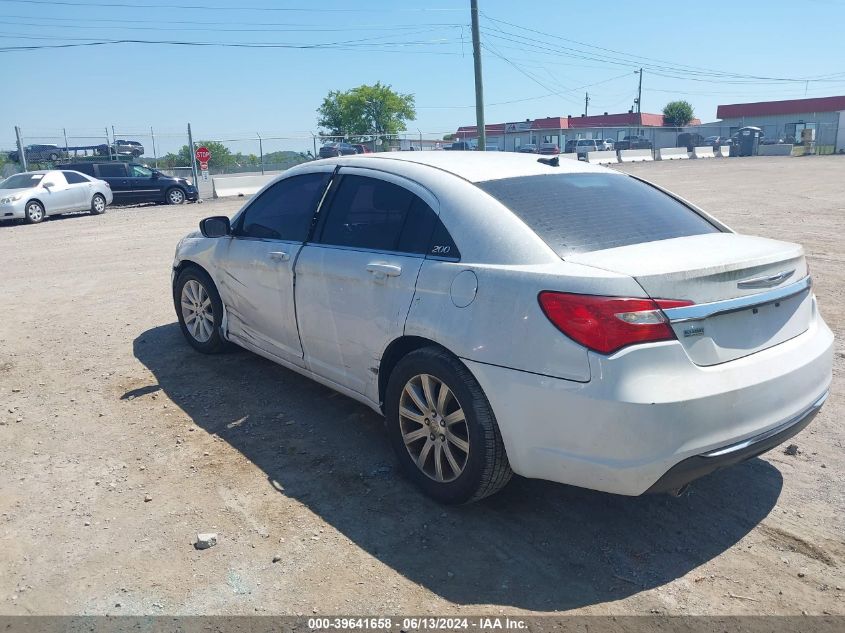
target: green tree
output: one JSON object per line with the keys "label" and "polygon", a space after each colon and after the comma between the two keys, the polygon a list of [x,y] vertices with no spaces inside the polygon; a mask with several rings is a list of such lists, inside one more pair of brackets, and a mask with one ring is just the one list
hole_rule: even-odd
{"label": "green tree", "polygon": [[687,125],[694,117],[694,113],[692,105],[688,102],[683,100],[669,102],[663,109],[664,122],[668,125],[674,127],[682,127]]}
{"label": "green tree", "polygon": [[396,134],[404,129],[407,121],[414,120],[416,116],[414,95],[397,93],[389,86],[377,82],[373,85],[362,85],[347,91],[330,91],[317,111],[318,115],[318,125],[325,129],[329,135],[347,136],[355,140],[363,140],[375,136],[381,137]]}
{"label": "green tree", "polygon": [[[235,158],[231,151],[222,143],[215,141],[200,141],[196,143],[196,147],[204,146],[210,151],[211,157],[209,164],[210,169],[217,169],[229,167],[235,165]],[[188,147],[188,145],[184,145],[179,151],[177,156],[181,166],[188,166],[192,164],[193,150]]]}

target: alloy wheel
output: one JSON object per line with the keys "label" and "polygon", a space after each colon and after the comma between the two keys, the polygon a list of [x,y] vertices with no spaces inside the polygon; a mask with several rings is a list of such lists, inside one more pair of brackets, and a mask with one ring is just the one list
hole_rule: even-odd
{"label": "alloy wheel", "polygon": [[183,286],[180,299],[182,314],[187,330],[195,340],[201,343],[207,342],[212,337],[214,326],[214,318],[211,299],[206,290],[200,282],[190,278]]}
{"label": "alloy wheel", "polygon": [[406,449],[418,468],[430,478],[440,483],[452,482],[461,475],[467,464],[470,448],[469,431],[464,411],[451,389],[437,377],[429,374],[419,374],[408,380],[401,394],[399,405],[399,419],[400,429]]}
{"label": "alloy wheel", "polygon": [[105,210],[106,206],[105,199],[101,196],[98,195],[94,197],[93,207],[96,213],[101,213]]}
{"label": "alloy wheel", "polygon": [[175,205],[182,204],[185,198],[184,193],[179,189],[172,189],[168,195],[169,202]]}
{"label": "alloy wheel", "polygon": [[27,207],[26,212],[29,219],[33,222],[40,222],[43,218],[43,209],[38,203],[32,202]]}

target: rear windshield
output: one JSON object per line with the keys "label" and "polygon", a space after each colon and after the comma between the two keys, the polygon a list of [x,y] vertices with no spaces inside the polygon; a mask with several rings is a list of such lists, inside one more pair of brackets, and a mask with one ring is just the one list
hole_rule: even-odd
{"label": "rear windshield", "polygon": [[566,174],[519,177],[476,183],[480,188],[506,206],[562,257],[572,254],[693,235],[720,232],[718,228],[677,200],[653,187],[628,176],[611,174]]}

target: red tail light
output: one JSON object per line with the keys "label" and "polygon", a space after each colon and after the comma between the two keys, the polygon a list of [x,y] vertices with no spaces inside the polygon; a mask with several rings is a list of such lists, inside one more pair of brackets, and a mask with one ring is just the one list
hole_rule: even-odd
{"label": "red tail light", "polygon": [[629,345],[640,343],[675,339],[675,335],[662,309],[693,305],[692,301],[594,296],[545,291],[538,295],[540,305],[547,318],[562,332],[577,342],[597,352],[609,354]]}

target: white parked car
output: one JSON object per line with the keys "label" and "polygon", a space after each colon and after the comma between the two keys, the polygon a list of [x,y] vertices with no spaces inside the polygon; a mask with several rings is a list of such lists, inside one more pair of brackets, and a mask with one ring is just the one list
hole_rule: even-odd
{"label": "white parked car", "polygon": [[108,183],[88,176],[79,172],[67,170],[51,170],[26,172],[13,175],[0,183],[0,220],[24,219],[28,223],[38,223],[48,216],[68,212],[89,210],[94,216],[104,213],[108,204],[112,203],[113,195]]}
{"label": "white parked car", "polygon": [[180,326],[191,346],[212,354],[232,342],[325,384],[385,415],[389,435],[403,469],[424,491],[442,502],[467,502],[497,492],[513,473],[626,495],[679,490],[696,477],[767,451],[805,427],[822,405],[831,383],[833,335],[819,315],[802,246],[736,233],[692,205],[637,178],[593,165],[513,153],[419,152],[344,157],[302,164],[285,172],[250,200],[233,218],[209,217],[178,244],[173,265],[173,296]]}

